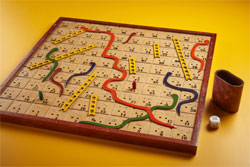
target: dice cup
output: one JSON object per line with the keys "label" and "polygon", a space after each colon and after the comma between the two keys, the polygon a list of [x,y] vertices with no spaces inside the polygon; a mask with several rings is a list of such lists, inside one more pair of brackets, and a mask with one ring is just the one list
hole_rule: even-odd
{"label": "dice cup", "polygon": [[230,72],[226,70],[217,70],[215,73],[212,98],[214,102],[226,111],[232,113],[234,113],[238,111],[240,103],[242,92],[244,84],[244,81],[236,76]]}

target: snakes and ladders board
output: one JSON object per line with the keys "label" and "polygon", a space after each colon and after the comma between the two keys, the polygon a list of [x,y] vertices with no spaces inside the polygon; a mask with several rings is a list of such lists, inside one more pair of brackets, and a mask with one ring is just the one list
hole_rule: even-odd
{"label": "snakes and ladders board", "polygon": [[198,137],[204,105],[216,36],[217,34],[152,27],[87,20],[67,18],[59,18],[17,67],[1,85],[0,99],[1,121],[64,132],[141,145],[173,150],[195,154],[197,149]]}

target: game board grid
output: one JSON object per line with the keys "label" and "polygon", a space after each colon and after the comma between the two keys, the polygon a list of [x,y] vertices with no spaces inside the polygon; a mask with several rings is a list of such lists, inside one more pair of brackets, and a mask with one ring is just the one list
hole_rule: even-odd
{"label": "game board grid", "polygon": [[[148,119],[146,123],[147,124],[150,124],[148,125],[146,126],[152,126],[152,128],[165,129],[164,131],[170,135],[165,136],[168,137],[170,137],[172,133],[175,138],[180,138],[177,136],[175,136],[176,130],[172,130],[168,128],[155,125],[156,124],[151,124],[147,123],[150,121]],[[148,130],[140,129],[136,129],[136,130],[132,128],[131,130],[130,126],[131,128],[134,124],[138,124],[139,127],[143,127],[140,124],[143,122],[135,122],[129,124],[129,127],[127,126],[122,129],[123,130],[127,129],[130,131],[135,131],[143,133],[147,133],[154,134],[152,131]],[[125,51],[111,48],[110,51],[110,52],[115,51],[121,52],[121,51],[126,53],[129,54],[130,52],[126,50]],[[116,40],[115,47],[121,48],[120,47],[121,45],[119,41],[117,42]],[[161,45],[163,50],[166,49],[175,49],[172,47],[165,47]],[[146,64],[150,64],[151,66],[156,65],[157,65],[157,63],[151,62],[150,63],[144,62]],[[137,54],[148,55],[143,52],[137,52],[139,53],[134,52],[132,53]],[[78,47],[79,45],[72,44],[71,48]],[[168,113],[175,113],[175,110],[173,109],[168,111],[170,112]],[[189,131],[193,129],[191,128],[190,127],[188,131],[191,137],[192,133],[192,132]],[[103,39],[109,39],[102,37],[102,39],[98,39],[98,41],[102,42]],[[144,87],[151,84],[144,83]],[[201,52],[207,52],[207,50],[201,50]],[[46,52],[50,49],[48,47],[46,51],[45,49],[44,52]],[[71,62],[68,64],[72,65],[75,62]],[[143,46],[147,46],[151,47],[153,46],[147,45],[141,45]],[[188,49],[184,49],[185,52],[187,50],[190,51],[189,47]],[[174,78],[179,78],[177,77],[179,76],[171,76]],[[82,53],[88,55],[88,51],[84,53]],[[191,59],[190,56],[186,59],[188,60]],[[197,78],[197,80],[200,80],[202,79],[202,75],[200,79]],[[177,125],[177,127],[182,127],[181,125]],[[129,35],[127,34],[125,34],[125,38],[126,37]],[[70,49],[68,50],[66,50],[66,52],[71,51]],[[63,63],[67,62],[64,60],[62,60]],[[151,42],[151,38],[149,37],[148,37],[145,39],[149,38]],[[171,39],[167,41],[171,43]],[[76,38],[81,38],[80,36],[78,37],[73,37]],[[194,42],[187,42],[190,43],[194,44]],[[184,128],[187,126],[183,125],[183,129]],[[124,35],[123,33],[120,33],[120,35]],[[152,53],[152,48],[150,53],[151,55]],[[126,81],[128,81],[128,77],[127,76]],[[138,63],[141,61],[137,61],[137,58],[136,61]],[[160,74],[161,75],[163,76],[166,74]],[[156,39],[152,38],[152,41]],[[170,65],[170,67],[176,67]],[[71,84],[68,86],[72,86],[72,82]],[[102,102],[101,98],[100,100],[99,98],[100,102]],[[134,30],[135,29],[131,29],[130,31]],[[104,60],[106,59],[102,58],[100,58]],[[45,59],[40,59],[41,61]],[[102,67],[98,65],[97,67]],[[113,68],[109,67],[107,67],[111,69]],[[199,53],[199,51],[195,52],[198,53]],[[149,74],[149,72],[145,73],[148,74]],[[104,43],[107,41],[103,41]],[[195,69],[192,71],[196,71]],[[168,87],[165,87],[162,89],[166,88]],[[15,100],[13,101],[17,101],[19,100]],[[36,72],[39,71],[38,69]],[[180,79],[182,76],[179,77]],[[52,108],[53,106],[49,107]],[[194,113],[195,114],[190,114],[192,115],[196,114]],[[62,36],[64,35],[62,34],[61,34]],[[64,44],[65,43],[61,44],[64,45]],[[79,64],[77,63],[75,63],[75,64]],[[158,74],[156,74],[156,75],[160,75]],[[152,84],[152,85],[156,85],[154,84]],[[86,114],[88,113],[86,112],[85,112]],[[185,111],[184,114],[186,114]],[[33,56],[34,57],[35,53]],[[181,69],[180,66],[179,68]],[[107,78],[109,77],[104,77]],[[73,85],[75,86],[74,83]],[[119,93],[121,92],[120,90]],[[94,24],[93,26],[95,26]],[[162,39],[164,39],[163,37]],[[93,42],[94,40],[91,42]],[[131,44],[130,42],[129,44]],[[98,57],[97,55],[96,57]],[[168,66],[167,64],[166,66]],[[49,68],[48,66],[47,68]],[[106,66],[105,68],[107,68]],[[70,71],[69,73],[71,73]],[[154,74],[153,72],[152,74]],[[36,75],[35,73],[34,75]],[[196,101],[195,103],[197,103]],[[70,110],[72,110],[71,108]],[[180,121],[179,119],[178,121]],[[117,45],[118,44],[120,45]],[[39,50],[40,52],[40,49]],[[164,67],[164,64],[163,65]],[[145,80],[146,82],[146,79]],[[111,115],[112,117],[112,114]],[[175,115],[176,117],[176,114]]]}

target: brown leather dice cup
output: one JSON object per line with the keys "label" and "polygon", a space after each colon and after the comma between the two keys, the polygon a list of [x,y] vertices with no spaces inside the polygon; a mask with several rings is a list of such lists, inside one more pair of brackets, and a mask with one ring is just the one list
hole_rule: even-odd
{"label": "brown leather dice cup", "polygon": [[226,70],[217,70],[215,73],[213,89],[213,96],[212,94],[213,100],[214,102],[221,107],[226,111],[232,113],[237,112],[239,108],[242,92],[244,84],[244,81],[236,76],[230,72]]}

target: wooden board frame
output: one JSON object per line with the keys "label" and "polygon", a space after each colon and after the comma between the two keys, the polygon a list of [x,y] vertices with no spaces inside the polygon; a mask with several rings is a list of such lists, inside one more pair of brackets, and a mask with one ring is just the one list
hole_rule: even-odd
{"label": "wooden board frame", "polygon": [[215,46],[216,34],[212,33],[201,32],[180,30],[174,29],[163,28],[144,26],[115,23],[108,22],[79,19],[68,18],[64,17],[60,17],[37,43],[27,55],[21,62],[13,71],[7,78],[0,87],[0,94],[2,94],[5,89],[14,78],[16,73],[20,71],[22,66],[27,62],[54,29],[63,21],[71,21],[97,24],[115,26],[119,26],[133,28],[137,28],[149,30],[155,30],[171,32],[184,33],[188,34],[209,36],[211,37],[207,60],[206,61],[206,65],[199,98],[197,111],[191,141],[184,141],[176,139],[160,137],[151,135],[137,133],[115,129],[101,127],[90,125],[71,122],[61,120],[57,120],[46,118],[33,116],[24,114],[14,113],[6,111],[0,111],[0,120],[4,122],[8,122],[28,126],[52,130],[68,133],[87,136],[104,139],[128,143],[165,149],[184,152],[194,154],[196,154],[198,141],[198,136],[200,128],[202,116],[204,108],[206,94],[214,49]]}

